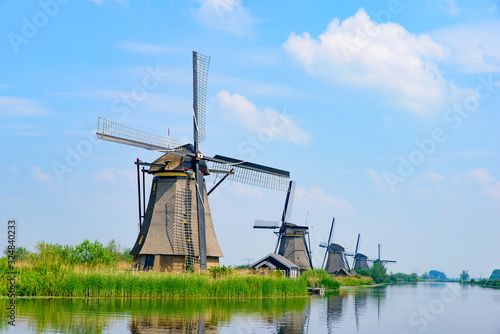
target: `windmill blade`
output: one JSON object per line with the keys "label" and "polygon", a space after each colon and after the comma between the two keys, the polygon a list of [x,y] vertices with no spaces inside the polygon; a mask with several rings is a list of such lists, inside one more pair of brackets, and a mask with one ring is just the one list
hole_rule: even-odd
{"label": "windmill blade", "polygon": [[[286,191],[288,188],[288,182],[290,175],[290,172],[278,169],[231,158],[219,155],[217,155],[212,158],[204,156],[205,160],[213,162],[211,169],[226,173],[233,169],[234,169],[234,173],[229,176],[228,179],[234,181],[256,186],[277,190]],[[216,178],[221,177],[226,174],[217,173]]]}
{"label": "windmill blade", "polygon": [[346,267],[349,272],[351,271],[349,265],[349,264],[346,257],[348,255],[344,253],[344,260]]}
{"label": "windmill blade", "polygon": [[207,84],[210,57],[193,51],[193,100],[194,122],[195,137],[197,142],[201,142],[205,140],[206,112],[206,106]]}
{"label": "windmill blade", "polygon": [[355,250],[355,254],[354,252],[355,256],[358,252],[359,243],[360,239],[360,234],[358,234],[357,242]]}
{"label": "windmill blade", "polygon": [[329,245],[328,244],[322,241],[322,242],[319,243],[319,247],[324,248],[325,248]]}
{"label": "windmill blade", "polygon": [[380,244],[378,244],[378,260],[380,260]]}
{"label": "windmill blade", "polygon": [[177,140],[141,131],[116,123],[100,117],[99,116],[97,132],[97,137],[100,139],[125,144],[150,150],[165,152],[169,152],[181,146]]}
{"label": "windmill blade", "polygon": [[274,221],[256,220],[255,220],[253,229],[254,228],[267,229],[275,229],[280,227],[280,222]]}
{"label": "windmill blade", "polygon": [[332,222],[329,236],[328,241],[328,245],[330,244],[333,237],[333,233],[334,229],[335,218],[333,218]]}
{"label": "windmill blade", "polygon": [[293,206],[295,190],[295,181],[289,181],[289,186],[286,197],[285,204],[282,217],[282,223],[289,222],[291,218],[291,214]]}
{"label": "windmill blade", "polygon": [[[333,218],[330,231],[327,245],[330,245],[331,240],[333,233],[335,218]],[[323,261],[322,268],[324,267],[324,263],[325,263],[328,252],[328,248],[325,252],[324,258]]]}
{"label": "windmill blade", "polygon": [[303,235],[303,239],[305,247],[307,258],[311,269],[315,269],[313,268],[312,259],[312,253],[310,245],[310,240],[309,233],[307,233],[308,238],[306,239],[305,235]]}

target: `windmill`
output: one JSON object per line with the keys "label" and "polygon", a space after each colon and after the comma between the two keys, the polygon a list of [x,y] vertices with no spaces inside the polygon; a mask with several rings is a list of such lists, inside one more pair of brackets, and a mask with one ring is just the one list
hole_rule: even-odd
{"label": "windmill", "polygon": [[396,261],[392,260],[381,260],[380,251],[380,244],[378,244],[378,258],[375,260],[373,260],[373,263],[378,263],[378,262],[385,266],[386,263],[396,263]]}
{"label": "windmill", "polygon": [[355,270],[358,269],[369,269],[368,261],[369,261],[367,256],[361,253],[358,253],[360,238],[360,234],[358,234],[357,242],[356,244],[355,253],[353,254],[346,254],[346,256],[353,256],[354,259],[352,268]]}
{"label": "windmill", "polygon": [[273,221],[256,220],[253,228],[262,229],[271,229],[278,230],[274,232],[278,237],[277,243],[274,252],[286,258],[298,266],[301,272],[313,268],[310,249],[309,230],[309,226],[299,226],[290,222],[291,213],[293,205],[293,201],[295,189],[295,181],[290,181],[283,211],[281,222]]}
{"label": "windmill", "polygon": [[[170,138],[147,133],[100,118],[97,133],[97,138],[165,153],[152,163],[138,162],[135,164],[149,166],[149,173],[154,175],[148,205],[142,217],[139,209],[140,223],[140,231],[131,253],[134,257],[134,267],[143,268],[182,270],[193,269],[199,265],[200,269],[205,269],[209,266],[218,266],[219,258],[223,256],[216,237],[208,202],[208,194],[226,179],[257,186],[286,191],[290,172],[219,155],[209,157],[202,154],[199,145],[205,138],[205,127],[207,79],[210,57],[198,53],[193,51],[193,144],[179,145],[177,141]],[[211,172],[216,174],[217,184],[207,193],[205,186],[204,177],[211,174],[207,162],[212,163]]]}
{"label": "windmill", "polygon": [[[326,250],[322,266],[328,273],[333,274],[338,274],[343,271],[349,272],[349,267],[346,259],[344,254],[345,250],[341,245],[331,242],[333,237],[335,218],[333,218],[330,231],[329,237],[327,243],[320,243],[319,247],[326,248]],[[324,265],[326,260],[326,266]]]}

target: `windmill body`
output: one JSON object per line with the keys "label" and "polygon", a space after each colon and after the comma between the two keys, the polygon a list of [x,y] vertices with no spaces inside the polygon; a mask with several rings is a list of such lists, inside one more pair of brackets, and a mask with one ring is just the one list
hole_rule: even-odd
{"label": "windmill body", "polygon": [[289,222],[292,210],[295,187],[295,181],[290,181],[286,198],[281,222],[256,220],[255,223],[254,228],[266,229],[279,229],[275,233],[278,237],[275,252],[276,253],[284,257],[299,267],[301,273],[306,270],[313,268],[308,240],[309,234],[309,226],[300,226]]}
{"label": "windmill body", "polygon": [[329,235],[328,242],[326,243],[320,243],[320,247],[326,248],[325,256],[323,262],[323,267],[325,270],[327,272],[334,275],[346,275],[349,271],[347,262],[345,259],[345,249],[341,245],[332,242],[334,231],[335,218],[333,218]]}
{"label": "windmill body", "polygon": [[291,223],[285,223],[280,230],[281,235],[279,243],[278,254],[286,258],[298,266],[301,272],[312,268],[309,259],[306,237],[309,230]]}
{"label": "windmill body", "polygon": [[[151,167],[149,173],[154,174],[148,205],[140,231],[131,253],[135,258],[135,266],[140,269],[155,268],[170,271],[182,271],[186,269],[199,269],[199,234],[197,210],[197,201],[193,201],[196,197],[196,183],[189,168],[192,164],[191,158],[170,154],[166,154],[152,163],[156,165],[165,165],[165,168]],[[219,260],[223,255],[217,240],[209,206],[206,190],[203,189],[205,200],[205,222],[207,267],[218,266]],[[184,148],[188,151],[193,151],[193,147],[187,144]],[[208,170],[204,163],[201,167],[208,175]]]}
{"label": "windmill body", "polygon": [[361,253],[356,253],[354,256],[354,270],[359,269],[369,269],[368,258],[367,256]]}
{"label": "windmill body", "polygon": [[356,270],[357,269],[369,269],[369,265],[368,261],[370,261],[367,256],[363,254],[358,252],[360,240],[360,234],[358,234],[355,251],[354,254],[345,254],[348,256],[353,256],[354,260],[353,261],[352,269]]}
{"label": "windmill body", "polygon": [[336,274],[344,270],[349,271],[346,266],[344,256],[345,248],[340,245],[335,243],[331,243],[327,248],[328,255],[327,256],[325,267],[324,266],[325,271],[331,274]]}

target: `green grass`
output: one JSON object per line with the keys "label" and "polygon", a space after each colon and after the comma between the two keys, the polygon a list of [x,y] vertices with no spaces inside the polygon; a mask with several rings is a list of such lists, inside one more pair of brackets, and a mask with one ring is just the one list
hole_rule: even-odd
{"label": "green grass", "polygon": [[[202,297],[228,297],[232,298],[251,297],[279,297],[302,296],[307,294],[307,282],[303,279],[291,279],[256,275],[242,276],[231,275],[215,279],[208,274],[171,274],[151,272],[143,272],[119,271],[109,268],[100,268],[64,267],[46,266],[42,268],[35,268],[28,266],[17,267],[16,283],[18,296],[55,296],[78,297],[164,297],[179,298]],[[8,295],[8,289],[7,270],[0,270],[0,295]]]}

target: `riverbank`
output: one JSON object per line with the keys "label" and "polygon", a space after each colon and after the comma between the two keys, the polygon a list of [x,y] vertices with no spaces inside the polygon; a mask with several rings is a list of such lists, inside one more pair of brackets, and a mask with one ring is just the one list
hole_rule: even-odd
{"label": "riverbank", "polygon": [[[34,265],[26,263],[22,263],[16,267],[15,281],[16,287],[16,296],[91,297],[140,297],[163,298],[209,298],[216,297],[227,298],[298,297],[307,295],[307,287],[315,285],[323,286],[328,290],[337,290],[342,286],[356,286],[373,284],[373,280],[367,277],[361,278],[352,277],[340,278],[333,278],[322,270],[313,270],[307,271],[298,278],[288,278],[273,274],[264,276],[250,273],[236,273],[229,275],[215,278],[209,273],[196,274],[178,273],[141,272],[98,266],[68,266],[57,264]],[[0,296],[7,296],[10,288],[10,271],[3,265],[0,269]]]}
{"label": "riverbank", "polygon": [[500,279],[486,279],[476,280],[472,279],[472,280],[465,281],[461,281],[462,284],[466,284],[475,285],[483,287],[496,288],[500,288]]}

